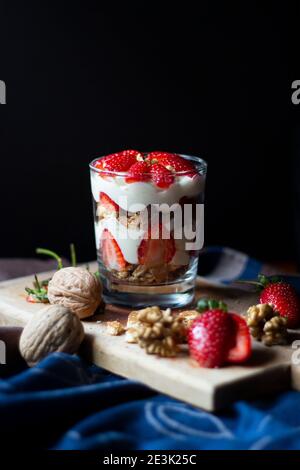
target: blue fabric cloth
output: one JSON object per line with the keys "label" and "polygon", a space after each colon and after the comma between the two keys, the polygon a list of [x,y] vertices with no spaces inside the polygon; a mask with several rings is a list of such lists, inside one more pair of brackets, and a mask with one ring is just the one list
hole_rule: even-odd
{"label": "blue fabric cloth", "polygon": [[[83,361],[78,357],[56,352],[34,367],[0,381],[0,440],[3,448],[12,439],[19,444],[56,449],[84,449],[113,450],[145,449],[149,450],[202,449],[300,449],[300,394],[292,391],[270,396],[264,400],[240,401],[218,413],[209,413],[155,392],[139,383],[116,376]],[[202,254],[200,261],[200,272],[209,276],[216,282],[227,282],[237,277],[248,278],[256,276],[262,267],[260,263],[232,250],[213,248]],[[293,278],[294,283],[300,288],[299,279]]]}

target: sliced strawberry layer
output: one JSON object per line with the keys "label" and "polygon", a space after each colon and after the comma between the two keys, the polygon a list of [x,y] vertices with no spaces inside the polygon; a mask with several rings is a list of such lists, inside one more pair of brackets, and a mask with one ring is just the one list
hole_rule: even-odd
{"label": "sliced strawberry layer", "polygon": [[129,183],[144,181],[148,181],[151,179],[150,170],[150,166],[144,161],[140,161],[135,163],[130,167],[128,171],[128,175],[125,180],[128,184]]}
{"label": "sliced strawberry layer", "polygon": [[171,234],[169,239],[164,239],[163,236],[162,226],[160,224],[158,231],[160,232],[155,235],[159,238],[151,238],[151,228],[147,235],[141,242],[138,249],[138,256],[139,264],[145,265],[148,267],[154,267],[163,265],[171,261],[176,251],[174,239]]}
{"label": "sliced strawberry layer", "polygon": [[152,179],[152,180],[156,185],[157,187],[164,188],[168,188],[174,181],[174,177],[171,171],[166,168],[162,165],[160,164],[153,164],[150,168]]}
{"label": "sliced strawberry layer", "polygon": [[128,172],[125,182],[130,183],[142,181],[152,181],[158,187],[164,189],[169,187],[174,182],[175,174],[182,173],[190,177],[194,177],[197,173],[192,163],[179,155],[166,152],[156,151],[146,154],[142,154],[136,150],[125,150],[120,152],[108,155],[95,162],[94,166],[101,171],[101,177],[105,178],[109,176],[114,176],[114,173],[119,173]]}
{"label": "sliced strawberry layer", "polygon": [[100,192],[100,204],[105,208],[107,212],[114,214],[118,214],[119,212],[119,207],[106,193],[102,192]]}
{"label": "sliced strawberry layer", "polygon": [[101,241],[101,246],[102,260],[104,264],[107,268],[115,270],[120,271],[124,270],[128,264],[124,258],[120,248],[117,242],[108,229],[105,229],[102,234]]}
{"label": "sliced strawberry layer", "polygon": [[173,153],[155,151],[148,154],[147,159],[154,164],[159,163],[172,172],[190,172],[186,175],[192,177],[197,173],[192,163],[176,154],[171,154]]}
{"label": "sliced strawberry layer", "polygon": [[178,154],[168,152],[160,151],[153,151],[147,154],[147,160],[148,160],[153,163],[156,163],[164,161],[170,161],[174,159],[181,158]]}
{"label": "sliced strawberry layer", "polygon": [[95,167],[101,170],[111,172],[124,172],[128,170],[133,164],[137,162],[137,157],[141,157],[140,151],[132,150],[125,150],[123,151],[109,155],[100,159],[95,163]]}
{"label": "sliced strawberry layer", "polygon": [[235,332],[233,345],[230,349],[227,356],[227,362],[234,363],[240,363],[246,361],[250,357],[251,353],[251,338],[249,330],[245,320],[239,315],[231,313],[230,316],[233,322]]}

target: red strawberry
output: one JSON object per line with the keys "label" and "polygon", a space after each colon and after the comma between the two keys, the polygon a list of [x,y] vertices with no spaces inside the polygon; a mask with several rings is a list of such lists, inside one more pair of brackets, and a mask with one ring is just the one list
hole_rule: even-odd
{"label": "red strawberry", "polygon": [[240,363],[245,361],[250,357],[251,351],[251,339],[249,329],[244,319],[235,313],[227,313],[227,306],[224,302],[211,299],[202,298],[198,302],[197,309],[200,313],[205,312],[195,319],[188,331],[188,341],[191,355],[198,361],[201,366],[208,367],[218,367],[226,362],[233,363]]}
{"label": "red strawberry", "polygon": [[106,170],[109,172],[125,172],[137,161],[137,157],[141,156],[140,152],[133,150],[125,150],[120,152],[106,156],[100,159],[95,163],[95,167],[101,170]]}
{"label": "red strawberry", "polygon": [[158,164],[153,164],[150,169],[152,180],[156,185],[157,186],[161,188],[168,188],[174,181],[174,177],[171,171],[166,168],[162,165]]}
{"label": "red strawberry", "polygon": [[147,159],[153,163],[158,163],[162,165],[168,169],[172,172],[189,172],[187,176],[193,177],[196,173],[195,169],[192,163],[176,154],[166,152],[162,152],[156,151],[158,152],[152,152],[148,154]]}
{"label": "red strawberry", "polygon": [[227,362],[236,363],[244,362],[250,357],[251,353],[251,338],[249,329],[245,320],[239,315],[232,313],[230,315],[233,322],[234,327],[235,331],[234,336],[234,345],[230,349],[227,356]]}
{"label": "red strawberry", "polygon": [[117,242],[112,235],[108,229],[104,229],[101,239],[101,246],[102,260],[104,264],[107,268],[115,270],[120,271],[124,270],[128,264],[124,258],[120,248]]}
{"label": "red strawberry", "polygon": [[165,162],[170,161],[174,159],[181,158],[178,154],[168,152],[160,151],[154,151],[147,154],[146,159],[150,162],[154,164],[155,163]]}
{"label": "red strawberry", "polygon": [[139,264],[146,265],[149,267],[154,267],[163,265],[171,261],[176,251],[174,239],[171,235],[169,239],[162,238],[163,234],[161,224],[158,229],[160,231],[157,235],[158,238],[151,238],[151,228],[145,238],[141,242],[138,249],[138,256]]}
{"label": "red strawberry", "polygon": [[126,178],[126,182],[129,183],[143,181],[148,181],[150,178],[150,168],[148,164],[144,161],[138,161],[131,166],[128,171],[128,175]]}
{"label": "red strawberry", "polygon": [[188,332],[188,343],[191,356],[203,367],[214,368],[222,366],[226,361],[234,339],[234,330],[232,321],[230,315],[221,309],[213,309],[205,312],[194,320]]}
{"label": "red strawberry", "polygon": [[118,214],[119,210],[119,206],[105,193],[104,192],[100,192],[100,204],[105,207],[106,211],[110,213]]}
{"label": "red strawberry", "polygon": [[268,279],[266,276],[260,275],[258,284],[263,288],[260,294],[260,303],[264,303],[271,304],[275,310],[279,312],[280,315],[287,318],[289,328],[297,328],[300,324],[300,300],[293,286],[284,281],[272,278]]}

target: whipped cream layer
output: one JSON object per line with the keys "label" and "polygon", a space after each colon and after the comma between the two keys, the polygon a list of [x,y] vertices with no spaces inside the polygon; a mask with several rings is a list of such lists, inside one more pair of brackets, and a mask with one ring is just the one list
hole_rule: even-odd
{"label": "whipped cream layer", "polygon": [[103,178],[95,171],[91,171],[91,184],[93,196],[97,203],[100,197],[100,192],[104,192],[117,204],[124,210],[132,212],[137,212],[150,204],[166,204],[171,205],[178,202],[183,197],[194,197],[200,194],[204,191],[205,177],[197,174],[192,178],[188,176],[176,176],[174,183],[165,189],[159,188],[150,182],[141,182],[127,183],[124,176],[107,177]]}

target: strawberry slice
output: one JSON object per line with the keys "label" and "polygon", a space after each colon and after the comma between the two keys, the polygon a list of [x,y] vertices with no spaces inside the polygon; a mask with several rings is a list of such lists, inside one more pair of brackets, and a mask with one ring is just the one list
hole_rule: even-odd
{"label": "strawberry slice", "polygon": [[104,229],[101,239],[101,246],[102,260],[105,266],[109,269],[117,270],[118,271],[122,271],[126,268],[128,263],[126,261],[117,242],[108,229]]}
{"label": "strawberry slice", "polygon": [[150,168],[148,164],[144,161],[138,161],[131,166],[128,172],[128,175],[125,180],[128,184],[129,183],[144,181],[149,181],[150,177]]}
{"label": "strawberry slice", "polygon": [[230,316],[233,321],[235,332],[234,339],[234,345],[230,349],[228,353],[226,361],[232,363],[240,363],[246,361],[250,357],[251,353],[251,339],[250,332],[245,320],[241,316],[237,314],[231,313]]}
{"label": "strawberry slice", "polygon": [[163,234],[161,224],[158,229],[159,233],[157,234],[158,238],[151,238],[151,227],[145,237],[141,242],[138,249],[138,256],[139,264],[145,265],[150,268],[151,267],[155,267],[163,265],[171,261],[176,251],[174,239],[171,234],[169,239],[162,238]]}
{"label": "strawberry slice", "polygon": [[147,160],[151,161],[153,163],[157,163],[165,159],[167,160],[168,159],[170,160],[177,157],[181,158],[180,157],[178,154],[162,151],[153,151],[147,154]]}
{"label": "strawberry slice", "polygon": [[102,192],[100,192],[100,204],[105,207],[106,212],[114,214],[118,214],[119,212],[119,207],[106,193]]}
{"label": "strawberry slice", "polygon": [[192,177],[197,173],[192,163],[176,154],[165,152],[155,151],[148,154],[147,159],[154,164],[154,163],[158,163],[174,173],[185,172],[189,172],[186,176]]}
{"label": "strawberry slice", "polygon": [[162,165],[161,164],[155,163],[150,167],[151,177],[152,175],[152,180],[156,185],[158,187],[163,188],[167,188],[174,182],[174,178],[173,173]]}
{"label": "strawberry slice", "polygon": [[124,172],[128,170],[134,163],[138,161],[137,157],[141,157],[141,152],[134,150],[125,150],[120,152],[108,155],[100,159],[95,163],[95,167],[101,170],[106,170],[109,172]]}

